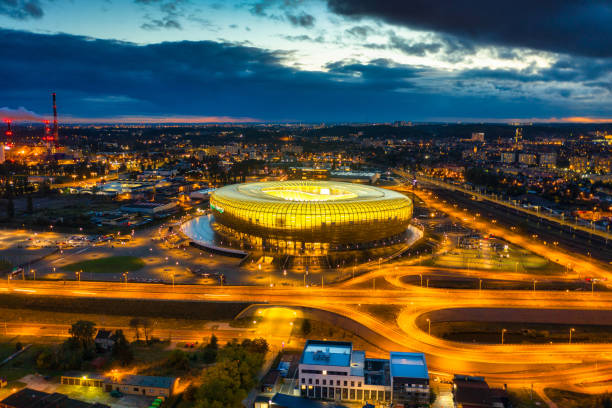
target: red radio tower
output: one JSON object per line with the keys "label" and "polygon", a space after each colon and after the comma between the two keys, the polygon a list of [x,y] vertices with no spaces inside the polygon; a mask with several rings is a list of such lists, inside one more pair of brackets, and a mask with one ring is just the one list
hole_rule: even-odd
{"label": "red radio tower", "polygon": [[54,92],[52,93],[53,105],[53,113],[54,117],[53,122],[53,141],[57,146],[59,140],[58,135],[58,125],[57,114],[56,97],[56,93]]}
{"label": "red radio tower", "polygon": [[48,120],[43,120],[44,126],[44,132],[43,141],[48,145],[51,140],[49,123],[51,122]]}
{"label": "red radio tower", "polygon": [[11,119],[5,119],[5,123],[7,124],[7,129],[5,132],[5,140],[7,145],[12,147],[13,145],[13,141],[12,136],[13,138],[13,133],[11,127]]}

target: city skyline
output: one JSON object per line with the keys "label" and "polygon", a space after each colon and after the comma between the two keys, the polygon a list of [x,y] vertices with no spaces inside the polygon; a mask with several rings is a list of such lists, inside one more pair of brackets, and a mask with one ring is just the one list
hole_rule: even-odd
{"label": "city skyline", "polygon": [[21,0],[0,3],[1,43],[7,57],[0,68],[0,74],[8,79],[0,93],[0,113],[7,118],[38,120],[49,116],[49,92],[57,92],[62,123],[105,122],[142,123],[279,122],[380,122],[398,120],[421,122],[503,122],[522,121],[545,122],[610,122],[612,50],[609,20],[612,13],[611,2],[557,2],[552,6],[522,2],[492,6],[480,1],[459,9],[451,2],[441,2],[435,9],[419,2],[314,1],[282,0],[231,2],[171,0],[98,1],[86,2]]}

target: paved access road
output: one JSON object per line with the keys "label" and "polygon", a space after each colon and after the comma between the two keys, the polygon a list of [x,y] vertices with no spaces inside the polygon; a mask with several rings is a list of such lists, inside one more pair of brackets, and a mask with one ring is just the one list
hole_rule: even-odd
{"label": "paved access road", "polygon": [[[316,288],[216,287],[195,285],[174,287],[156,284],[77,282],[60,282],[26,281],[0,285],[0,291],[23,294],[76,297],[129,298],[160,300],[229,301],[251,302],[309,308],[331,312],[359,325],[358,334],[383,350],[403,350],[422,351],[426,353],[431,370],[449,373],[458,372],[485,375],[490,381],[525,386],[532,384],[570,388],[578,384],[590,385],[585,391],[606,389],[609,385],[596,383],[612,378],[612,344],[496,345],[484,345],[457,343],[431,337],[417,326],[416,319],[425,312],[452,307],[488,307],[511,308],[612,309],[612,293],[583,293],[515,291],[446,290],[416,287],[391,290]],[[391,304],[405,306],[396,323],[381,320],[364,311],[360,304]],[[274,315],[272,320],[278,320],[283,328],[288,317]],[[263,331],[277,331],[277,327],[272,324]]]}

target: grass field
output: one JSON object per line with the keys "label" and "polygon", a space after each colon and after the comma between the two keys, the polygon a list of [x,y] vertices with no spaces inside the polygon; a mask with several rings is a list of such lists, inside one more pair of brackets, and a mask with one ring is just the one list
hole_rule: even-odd
{"label": "grass field", "polygon": [[508,391],[509,397],[514,407],[521,408],[542,408],[546,406],[546,405],[537,394],[537,393],[527,388],[509,388]]}
{"label": "grass field", "polygon": [[12,264],[8,261],[4,259],[0,259],[0,271],[7,271],[11,269],[12,268]]}
{"label": "grass field", "polygon": [[605,407],[604,400],[606,397],[610,402],[610,396],[602,395],[591,395],[556,389],[548,388],[544,391],[550,399],[557,404],[558,408],[596,408]]}
{"label": "grass field", "polygon": [[138,270],[144,267],[145,263],[141,258],[130,256],[114,256],[110,257],[84,261],[70,264],[63,267],[63,269],[74,272],[78,271],[82,271],[85,273],[108,273],[129,272]]}
{"label": "grass field", "polygon": [[607,343],[612,342],[612,326],[598,325],[578,325],[527,323],[491,323],[462,321],[464,322],[431,322],[431,335],[453,341],[482,344],[499,344],[501,340],[501,331],[505,328],[504,342],[510,344],[527,344],[568,343],[570,327],[576,330],[572,334],[572,343]]}
{"label": "grass field", "polygon": [[185,320],[211,320],[220,321],[233,319],[242,310],[250,305],[250,303],[182,301],[172,302],[160,302],[153,300],[124,299],[84,298],[71,298],[4,294],[0,294],[0,308],[7,309],[25,309],[49,313],[72,313],[102,315],[161,318],[171,318]]}
{"label": "grass field", "polygon": [[510,247],[509,251],[504,255],[508,257],[501,257],[493,251],[489,251],[476,249],[462,249],[456,248],[449,252],[439,256],[428,262],[430,265],[450,268],[494,270],[527,273],[532,269],[540,273],[550,270],[551,273],[563,271],[562,267],[551,262],[544,258],[523,249]]}

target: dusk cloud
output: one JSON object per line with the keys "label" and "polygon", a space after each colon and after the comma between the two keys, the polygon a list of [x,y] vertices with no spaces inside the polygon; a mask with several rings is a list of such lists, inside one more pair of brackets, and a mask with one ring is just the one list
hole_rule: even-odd
{"label": "dusk cloud", "polygon": [[44,13],[38,0],[0,0],[0,15],[4,15],[17,20],[26,20],[31,18],[38,19],[42,17]]}
{"label": "dusk cloud", "polygon": [[372,121],[402,119],[419,121],[447,117],[528,117],[597,116],[608,115],[611,99],[609,85],[610,60],[568,57],[545,69],[529,68],[521,71],[505,69],[472,69],[449,71],[424,66],[404,65],[385,59],[375,59],[365,62],[342,60],[327,64],[324,71],[304,71],[286,65],[291,53],[213,41],[185,41],[140,45],[134,43],[61,34],[47,35],[18,31],[0,30],[0,47],[9,56],[0,66],[0,77],[5,79],[0,95],[3,105],[10,107],[22,106],[40,114],[47,114],[50,108],[49,93],[56,90],[61,114],[75,117],[144,116],[221,116],[258,118],[271,121]]}
{"label": "dusk cloud", "polygon": [[483,45],[496,45],[528,48],[563,53],[596,57],[612,57],[612,0],[566,0],[544,1],[523,0],[507,1],[473,0],[468,3],[454,0],[440,0],[433,3],[427,0],[326,0],[329,8],[332,12],[351,18],[369,17],[410,28],[448,34]]}

